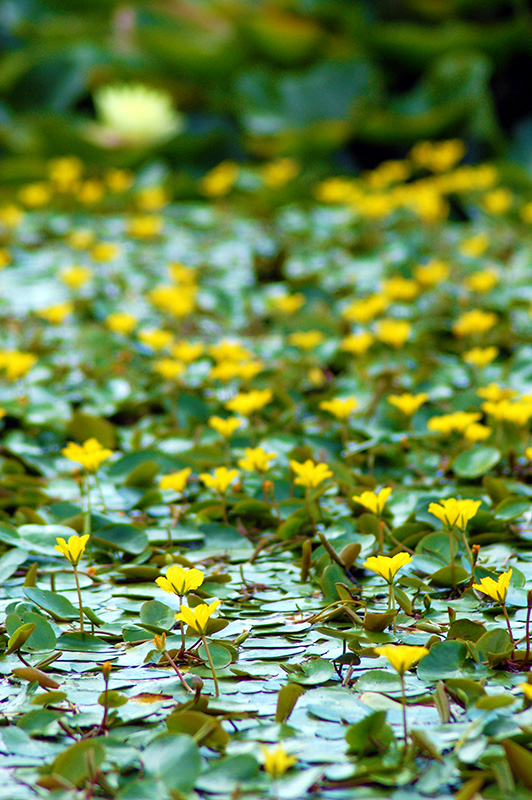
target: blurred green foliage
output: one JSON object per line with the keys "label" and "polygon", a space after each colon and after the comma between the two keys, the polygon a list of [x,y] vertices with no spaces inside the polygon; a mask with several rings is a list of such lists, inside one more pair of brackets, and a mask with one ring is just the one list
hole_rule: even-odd
{"label": "blurred green foliage", "polygon": [[0,142],[7,179],[38,177],[45,157],[72,152],[91,162],[136,165],[146,159],[146,150],[106,150],[86,137],[87,122],[94,118],[92,94],[101,85],[118,82],[140,82],[168,89],[186,118],[186,129],[156,149],[170,164],[200,172],[227,158],[295,156],[328,170],[333,162],[345,169],[372,166],[384,157],[399,156],[417,140],[455,136],[465,138],[473,157],[503,156],[513,135],[513,155],[526,162],[532,126],[532,99],[525,83],[532,63],[532,13],[524,0],[146,0],[127,4],[108,0],[4,0],[0,7]]}

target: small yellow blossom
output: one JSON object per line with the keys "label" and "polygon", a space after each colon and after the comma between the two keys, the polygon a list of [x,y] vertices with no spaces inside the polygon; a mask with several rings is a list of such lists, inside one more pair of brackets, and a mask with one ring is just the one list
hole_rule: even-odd
{"label": "small yellow blossom", "polygon": [[377,492],[365,491],[360,495],[356,495],[352,496],[352,500],[363,506],[371,512],[379,516],[382,514],[386,502],[391,494],[391,488],[386,487]]}
{"label": "small yellow blossom", "polygon": [[10,350],[8,351],[0,351],[0,369],[5,370],[5,376],[10,381],[14,381],[19,379],[26,375],[37,362],[37,358],[34,354],[16,350]]}
{"label": "small yellow blossom", "polygon": [[483,411],[497,420],[510,422],[521,427],[527,426],[532,414],[532,401],[529,399],[522,398],[517,400],[504,399],[496,402],[487,401],[482,404]]}
{"label": "small yellow blossom", "polygon": [[73,442],[68,442],[67,446],[61,450],[62,455],[72,461],[79,463],[90,472],[96,472],[100,465],[113,454],[112,450],[105,448],[98,442],[96,438],[90,438],[84,442],[81,446]]}
{"label": "small yellow blossom", "polygon": [[60,276],[61,281],[68,287],[71,289],[78,289],[85,285],[92,277],[92,271],[87,267],[74,265],[61,271]]}
{"label": "small yellow blossom", "polygon": [[274,452],[266,452],[261,446],[254,448],[245,447],[245,458],[240,459],[238,462],[238,466],[245,471],[251,472],[255,471],[262,473],[269,469],[271,461],[276,458],[278,454]]}
{"label": "small yellow blossom", "polygon": [[490,293],[499,281],[498,274],[492,269],[486,269],[472,274],[464,282],[467,289],[474,292],[481,293]]}
{"label": "small yellow blossom", "polygon": [[292,470],[296,475],[295,483],[309,489],[315,488],[325,480],[333,475],[332,471],[328,467],[325,463],[316,463],[309,459],[302,463],[291,459],[289,463]]}
{"label": "small yellow blossom", "polygon": [[87,229],[79,229],[69,232],[67,242],[70,247],[76,250],[87,250],[93,244],[95,236],[94,231]]}
{"label": "small yellow blossom", "polygon": [[486,386],[478,389],[476,394],[483,399],[494,402],[504,399],[510,399],[514,397],[518,394],[516,391],[509,388],[503,387],[496,383],[492,382]]}
{"label": "small yellow blossom", "polygon": [[174,282],[181,286],[195,286],[197,279],[197,273],[195,269],[180,262],[170,262],[168,265],[168,269],[170,277]]}
{"label": "small yellow blossom", "polygon": [[228,410],[246,417],[250,416],[255,412],[259,411],[271,401],[273,396],[272,391],[268,389],[262,390],[253,390],[249,392],[241,392],[224,404]]}
{"label": "small yellow blossom", "polygon": [[344,203],[348,202],[352,193],[353,183],[354,182],[344,177],[332,177],[321,182],[314,190],[314,195],[319,202],[330,204]]}
{"label": "small yellow blossom", "polygon": [[327,379],[322,369],[316,366],[309,369],[307,373],[307,377],[311,384],[315,387],[320,388],[326,383]]}
{"label": "small yellow blossom", "polygon": [[0,270],[4,269],[7,266],[11,263],[12,259],[11,255],[8,250],[4,248],[0,248]]}
{"label": "small yellow blossom", "polygon": [[182,376],[186,370],[186,366],[179,360],[170,358],[163,358],[153,362],[153,370],[162,376],[166,380],[174,380]]}
{"label": "small yellow blossom", "polygon": [[104,179],[109,191],[116,193],[122,193],[128,191],[132,186],[135,179],[133,173],[127,170],[114,168],[110,168],[105,174]]}
{"label": "small yellow blossom", "polygon": [[125,335],[129,334],[134,330],[139,320],[133,315],[126,312],[114,312],[106,316],[105,323],[111,331]]}
{"label": "small yellow blossom", "polygon": [[490,346],[485,348],[477,347],[473,348],[465,353],[463,356],[464,361],[480,369],[482,369],[496,359],[499,353],[499,348],[495,346]]}
{"label": "small yellow blossom", "polygon": [[190,364],[198,360],[204,353],[205,348],[202,342],[190,342],[182,340],[175,343],[171,346],[170,351],[172,356],[186,364]]}
{"label": "small yellow blossom", "polygon": [[445,435],[449,435],[453,432],[463,433],[469,426],[481,420],[482,414],[477,412],[470,412],[458,411],[451,413],[433,417],[428,420],[427,424],[428,430]]}
{"label": "small yellow blossom", "polygon": [[532,701],[532,684],[525,682],[518,685],[518,688],[522,691],[525,696],[526,700],[531,701]]}
{"label": "small yellow blossom", "polygon": [[229,469],[223,466],[215,469],[213,474],[207,473],[202,473],[198,476],[207,488],[212,488],[220,494],[224,495],[230,485],[239,475],[239,471],[236,469]]}
{"label": "small yellow blossom", "polygon": [[98,203],[104,195],[105,190],[103,185],[100,181],[92,180],[84,181],[77,191],[77,197],[80,202],[88,206]]}
{"label": "small yellow blossom", "polygon": [[181,494],[184,491],[187,481],[192,472],[191,468],[188,467],[181,470],[162,476],[159,481],[159,488],[163,490],[172,490]]}
{"label": "small yellow blossom", "polygon": [[187,569],[177,565],[173,565],[168,568],[165,577],[162,576],[155,579],[156,584],[164,591],[182,596],[188,592],[193,591],[201,586],[204,580],[204,574],[201,570],[194,568]]}
{"label": "small yellow blossom", "polygon": [[348,397],[346,398],[334,398],[330,400],[321,401],[319,404],[320,409],[330,412],[335,418],[341,421],[345,421],[359,405],[358,401],[353,397]]}
{"label": "small yellow blossom", "polygon": [[485,577],[480,580],[480,583],[474,583],[471,587],[487,595],[494,600],[502,604],[505,603],[508,590],[512,574],[512,569],[499,575],[497,581],[490,577]]}
{"label": "small yellow blossom", "polygon": [[364,567],[375,572],[387,582],[392,583],[393,579],[399,570],[408,563],[412,562],[412,558],[409,553],[403,552],[390,557],[381,555],[369,557],[363,564]]}
{"label": "small yellow blossom", "polygon": [[275,750],[271,750],[261,744],[261,749],[264,761],[263,767],[265,771],[274,781],[281,777],[292,767],[296,764],[298,760],[295,756],[287,754],[282,745],[277,746]]}
{"label": "small yellow blossom", "polygon": [[150,239],[159,235],[163,231],[164,223],[162,217],[155,215],[145,215],[132,217],[127,226],[127,232],[132,238],[141,239]]}
{"label": "small yellow blossom", "polygon": [[402,676],[416,663],[429,653],[428,649],[420,646],[406,645],[395,645],[391,644],[373,648],[374,652],[378,655],[385,657],[393,668]]}
{"label": "small yellow blossom", "polygon": [[9,204],[0,207],[0,225],[5,228],[10,229],[18,227],[24,218],[25,214],[21,208],[15,204]]}
{"label": "small yellow blossom", "polygon": [[294,294],[289,294],[276,297],[270,299],[270,305],[276,310],[285,315],[292,315],[298,312],[302,308],[306,301],[305,295],[302,293],[296,293]]}
{"label": "small yellow blossom", "polygon": [[436,173],[445,172],[451,169],[462,159],[465,154],[465,145],[460,139],[451,139],[438,142],[432,141],[424,141],[416,143],[410,152],[409,157],[416,166]]}
{"label": "small yellow blossom", "polygon": [[511,208],[513,201],[513,193],[507,188],[503,187],[499,187],[488,192],[483,196],[481,204],[488,213],[496,215],[504,214]]}
{"label": "small yellow blossom", "polygon": [[391,301],[400,301],[409,302],[415,299],[419,293],[419,286],[415,281],[406,279],[401,276],[395,276],[383,281],[380,288],[383,294]]}
{"label": "small yellow blossom", "polygon": [[187,606],[181,605],[180,609],[180,613],[175,614],[175,618],[185,623],[197,633],[201,636],[205,635],[207,628],[209,619],[219,606],[221,602],[220,600],[215,600],[209,604],[203,603],[191,608]]}
{"label": "small yellow blossom", "polygon": [[119,245],[111,242],[103,241],[95,244],[91,249],[90,254],[93,260],[99,263],[107,263],[113,260],[119,256],[121,251]]}
{"label": "small yellow blossom", "polygon": [[36,182],[23,186],[18,193],[18,197],[22,204],[29,208],[40,208],[48,204],[51,198],[51,193],[47,183]]}
{"label": "small yellow blossom", "polygon": [[387,401],[407,416],[412,416],[425,403],[429,400],[429,395],[425,393],[419,393],[415,395],[408,393],[404,393],[400,395],[391,394],[387,397]]}
{"label": "small yellow blossom", "polygon": [[222,418],[218,416],[211,416],[208,421],[209,426],[212,428],[224,438],[229,439],[242,424],[242,420],[236,417]]}
{"label": "small yellow blossom", "polygon": [[471,258],[478,258],[484,255],[488,249],[490,240],[487,234],[479,233],[462,241],[460,248],[461,254]]}
{"label": "small yellow blossom", "polygon": [[525,454],[526,458],[530,461],[532,461],[532,447],[527,447],[525,450]]}
{"label": "small yellow blossom", "polygon": [[417,266],[414,272],[414,276],[417,282],[424,288],[430,288],[440,284],[447,280],[450,274],[450,265],[445,262],[437,260],[433,260],[425,264]]}
{"label": "small yellow blossom", "polygon": [[56,540],[57,544],[54,546],[56,550],[66,557],[71,564],[75,567],[78,565],[83,555],[90,536],[88,533],[82,536],[74,535],[70,536],[67,543],[65,539],[61,537],[57,537]]}
{"label": "small yellow blossom", "polygon": [[163,208],[168,204],[170,199],[166,189],[160,185],[154,185],[139,190],[135,196],[135,203],[139,210],[147,212],[157,211]]}
{"label": "small yellow blossom", "polygon": [[474,442],[483,441],[490,437],[492,433],[492,429],[488,426],[484,425],[480,423],[474,423],[467,427],[464,432],[464,437],[469,441]]}
{"label": "small yellow blossom", "polygon": [[171,331],[163,329],[141,329],[138,333],[138,340],[153,350],[161,350],[169,347],[173,340],[173,335]]}
{"label": "small yellow blossom", "polygon": [[217,198],[226,196],[234,186],[238,178],[239,170],[238,165],[231,161],[224,161],[219,164],[204,176],[200,183],[200,188],[203,194],[211,198]]}
{"label": "small yellow blossom", "polygon": [[455,526],[461,530],[465,530],[467,526],[468,521],[475,516],[482,502],[468,499],[461,500],[454,498],[449,498],[440,501],[439,503],[430,503],[428,511],[442,522],[446,527],[450,529]]}
{"label": "small yellow blossom", "polygon": [[148,292],[148,298],[152,305],[159,310],[179,318],[187,316],[193,312],[195,306],[197,290],[195,286],[190,286],[160,285]]}
{"label": "small yellow blossom", "polygon": [[357,333],[353,333],[343,338],[340,343],[340,350],[355,355],[361,355],[365,354],[375,339],[374,335],[368,331],[362,331]]}
{"label": "small yellow blossom", "polygon": [[373,294],[363,299],[354,301],[342,311],[342,317],[351,322],[355,322],[362,325],[370,322],[385,311],[390,303],[389,299],[382,294]]}
{"label": "small yellow blossom", "polygon": [[246,360],[252,356],[251,352],[238,341],[229,339],[223,339],[218,342],[208,346],[208,353],[216,362],[227,361],[242,361]]}
{"label": "small yellow blossom", "polygon": [[261,167],[261,174],[264,184],[269,188],[273,189],[280,188],[297,176],[300,171],[300,165],[295,159],[286,157],[277,159],[268,163]]}
{"label": "small yellow blossom", "polygon": [[66,303],[57,304],[41,309],[37,312],[40,317],[51,324],[56,325],[63,323],[68,316],[73,312],[74,308],[71,302],[64,302]]}
{"label": "small yellow blossom", "polygon": [[293,333],[288,336],[288,343],[291,345],[300,349],[309,351],[320,345],[325,340],[325,336],[323,332],[316,330],[310,330],[308,331],[298,331]]}
{"label": "small yellow blossom", "polygon": [[376,323],[375,328],[376,337],[385,344],[394,347],[398,349],[402,347],[410,337],[412,329],[411,325],[407,320],[382,319]]}

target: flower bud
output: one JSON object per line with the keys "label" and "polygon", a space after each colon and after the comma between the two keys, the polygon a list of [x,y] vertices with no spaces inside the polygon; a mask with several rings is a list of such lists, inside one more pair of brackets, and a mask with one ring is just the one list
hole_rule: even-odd
{"label": "flower bud", "polygon": [[164,633],[160,635],[156,634],[155,633],[153,641],[156,648],[160,653],[164,653],[166,650],[166,634]]}

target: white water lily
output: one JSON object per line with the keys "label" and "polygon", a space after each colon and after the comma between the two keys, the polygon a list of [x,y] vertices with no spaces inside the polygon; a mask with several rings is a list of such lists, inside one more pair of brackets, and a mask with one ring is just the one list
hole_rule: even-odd
{"label": "white water lily", "polygon": [[170,93],[164,90],[143,85],[114,84],[101,87],[95,93],[93,99],[98,123],[92,126],[91,133],[98,143],[106,147],[149,146],[165,140],[181,130],[184,118],[173,108],[173,99]]}

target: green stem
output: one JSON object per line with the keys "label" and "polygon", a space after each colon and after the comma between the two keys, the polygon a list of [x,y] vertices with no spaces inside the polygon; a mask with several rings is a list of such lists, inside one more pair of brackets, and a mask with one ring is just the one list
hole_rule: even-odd
{"label": "green stem", "polygon": [[216,673],[215,669],[205,635],[201,634],[202,643],[203,643],[207,656],[213,677],[214,684],[215,690],[215,696],[218,697],[219,695],[219,687]]}
{"label": "green stem", "polygon": [[466,532],[465,528],[460,530],[461,535],[467,553],[471,568],[471,573],[473,577],[474,566],[475,564],[472,552],[469,543],[467,539]]}
{"label": "green stem", "polygon": [[506,608],[506,604],[502,602],[502,607],[508,630],[510,637],[512,643],[514,643],[514,639],[512,631],[508,613]]}
{"label": "green stem", "polygon": [[84,629],[83,610],[81,593],[78,574],[77,567],[76,565],[73,565],[74,575],[75,579],[78,598],[80,617],[80,629],[82,634],[84,633]]}
{"label": "green stem", "polygon": [[450,554],[450,558],[451,576],[453,589],[456,588],[455,569],[455,564],[454,541],[454,536],[453,529],[449,527],[449,538]]}
{"label": "green stem", "polygon": [[108,514],[105,501],[100,481],[99,480],[97,473],[95,472],[94,474],[97,487],[100,497],[104,514]]}
{"label": "green stem", "polygon": [[406,694],[405,689],[404,676],[400,675],[402,694],[402,704],[403,726],[404,737],[405,749],[405,753],[407,748],[408,740],[407,724],[406,707]]}
{"label": "green stem", "polygon": [[186,681],[181,672],[173,660],[168,651],[164,650],[163,654],[169,662],[176,673],[181,683],[187,692],[194,693],[194,691],[189,685]]}

